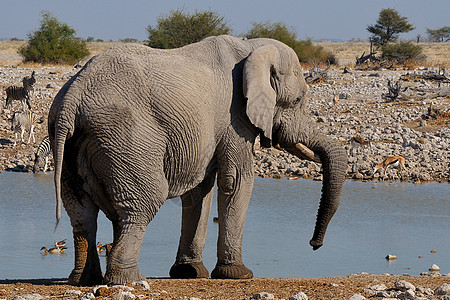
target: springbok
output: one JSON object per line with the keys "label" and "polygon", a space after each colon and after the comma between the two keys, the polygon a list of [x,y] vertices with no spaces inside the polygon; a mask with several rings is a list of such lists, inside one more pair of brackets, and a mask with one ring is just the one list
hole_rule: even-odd
{"label": "springbok", "polygon": [[361,146],[371,145],[370,141],[368,141],[363,138],[359,136],[355,136],[350,139],[351,149],[351,153],[353,157],[354,155],[355,148],[357,148]]}
{"label": "springbok", "polygon": [[402,156],[391,156],[393,157],[388,157],[381,163],[376,165],[373,170],[372,176],[381,168],[385,169],[385,173],[390,167],[396,167],[400,166],[401,171],[402,169],[406,171],[407,175],[409,176],[408,170],[406,169],[405,164],[405,158]]}

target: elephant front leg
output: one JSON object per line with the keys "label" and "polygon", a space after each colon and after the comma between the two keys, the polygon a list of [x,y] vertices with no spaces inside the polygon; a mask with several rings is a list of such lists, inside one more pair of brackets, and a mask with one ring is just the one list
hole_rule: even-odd
{"label": "elephant front leg", "polygon": [[209,273],[202,261],[202,253],[206,239],[208,221],[213,195],[213,187],[215,178],[215,174],[208,178],[197,187],[181,196],[183,208],[182,209],[182,225],[180,241],[175,264],[171,268],[169,273],[171,278],[205,278],[209,277]]}
{"label": "elephant front leg", "polygon": [[217,255],[218,253],[218,260],[215,268],[211,274],[211,278],[224,279],[246,279],[254,277],[252,271],[245,267],[242,261],[242,243],[244,222],[254,181],[253,174],[242,175],[237,173],[233,174],[219,175],[218,182],[219,191],[218,198],[219,230]]}

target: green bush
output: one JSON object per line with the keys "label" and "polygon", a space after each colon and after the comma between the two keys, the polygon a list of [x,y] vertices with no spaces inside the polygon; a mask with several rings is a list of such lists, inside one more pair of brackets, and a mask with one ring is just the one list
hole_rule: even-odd
{"label": "green bush", "polygon": [[289,29],[286,25],[280,22],[270,23],[272,22],[266,22],[264,23],[253,23],[253,27],[244,35],[247,38],[272,38],[280,41],[291,47],[296,53],[300,62],[310,63],[314,60],[325,61],[323,62],[330,61],[331,64],[337,64],[336,59],[333,54],[326,51],[320,46],[314,45],[310,39],[304,40],[297,40],[297,36],[294,28]]}
{"label": "green bush", "polygon": [[48,12],[43,12],[40,27],[40,29],[28,35],[28,44],[20,48],[19,51],[24,57],[25,62],[31,61],[41,63],[61,63],[72,64],[77,62],[81,59],[89,54],[86,42],[76,37],[75,36],[75,30],[71,28],[66,24],[60,22]]}
{"label": "green bush", "polygon": [[170,15],[165,17],[159,17],[157,21],[158,24],[156,28],[148,26],[149,39],[148,46],[155,48],[160,48],[165,49],[176,48],[199,41],[209,36],[215,36],[225,34],[229,34],[232,30],[227,25],[223,17],[212,11],[195,12],[194,14],[184,13],[179,10],[171,11]]}
{"label": "green bush", "polygon": [[411,42],[400,42],[398,43],[390,43],[386,44],[381,47],[382,53],[382,57],[391,60],[395,61],[397,63],[402,64],[409,60],[422,60],[426,58],[422,53],[422,47]]}

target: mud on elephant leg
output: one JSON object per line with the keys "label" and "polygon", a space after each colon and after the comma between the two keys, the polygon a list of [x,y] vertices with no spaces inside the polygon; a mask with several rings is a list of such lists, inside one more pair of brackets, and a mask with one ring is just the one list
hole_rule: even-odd
{"label": "mud on elephant leg", "polygon": [[209,277],[209,273],[202,261],[202,253],[206,240],[207,226],[213,195],[213,187],[215,178],[215,174],[205,179],[201,184],[192,190],[181,196],[183,208],[182,211],[182,225],[180,241],[175,264],[171,268],[169,273],[171,278],[205,278]]}
{"label": "mud on elephant leg", "polygon": [[139,269],[138,262],[140,252],[140,248],[145,233],[146,225],[140,224],[126,224],[121,226],[121,228],[118,240],[114,244],[108,257],[105,278],[105,284],[123,284],[146,279],[141,273]]}
{"label": "mud on elephant leg", "polygon": [[211,278],[222,279],[247,279],[253,277],[253,273],[242,263],[242,244],[244,221],[250,198],[254,180],[253,174],[232,176],[232,175],[219,176],[218,181],[219,190],[218,199],[219,224],[218,251],[218,260],[214,269],[211,273]]}
{"label": "mud on elephant leg", "polygon": [[93,235],[86,232],[75,232],[75,229],[73,234],[75,251],[75,266],[70,275],[68,281],[70,285],[89,286],[100,284],[103,282],[103,276],[101,271],[100,264],[95,244],[95,232],[93,241],[89,236]]}

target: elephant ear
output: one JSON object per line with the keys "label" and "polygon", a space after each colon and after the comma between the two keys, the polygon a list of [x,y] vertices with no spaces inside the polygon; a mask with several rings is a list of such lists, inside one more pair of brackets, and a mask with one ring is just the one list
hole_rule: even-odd
{"label": "elephant ear", "polygon": [[261,139],[262,146],[270,147],[272,136],[272,127],[277,94],[271,84],[271,79],[272,73],[276,71],[276,68],[279,64],[280,57],[278,49],[272,45],[265,45],[252,51],[246,60],[243,72],[243,89],[244,95],[247,99],[247,104],[246,109],[247,115],[253,125],[260,129],[262,134]]}

